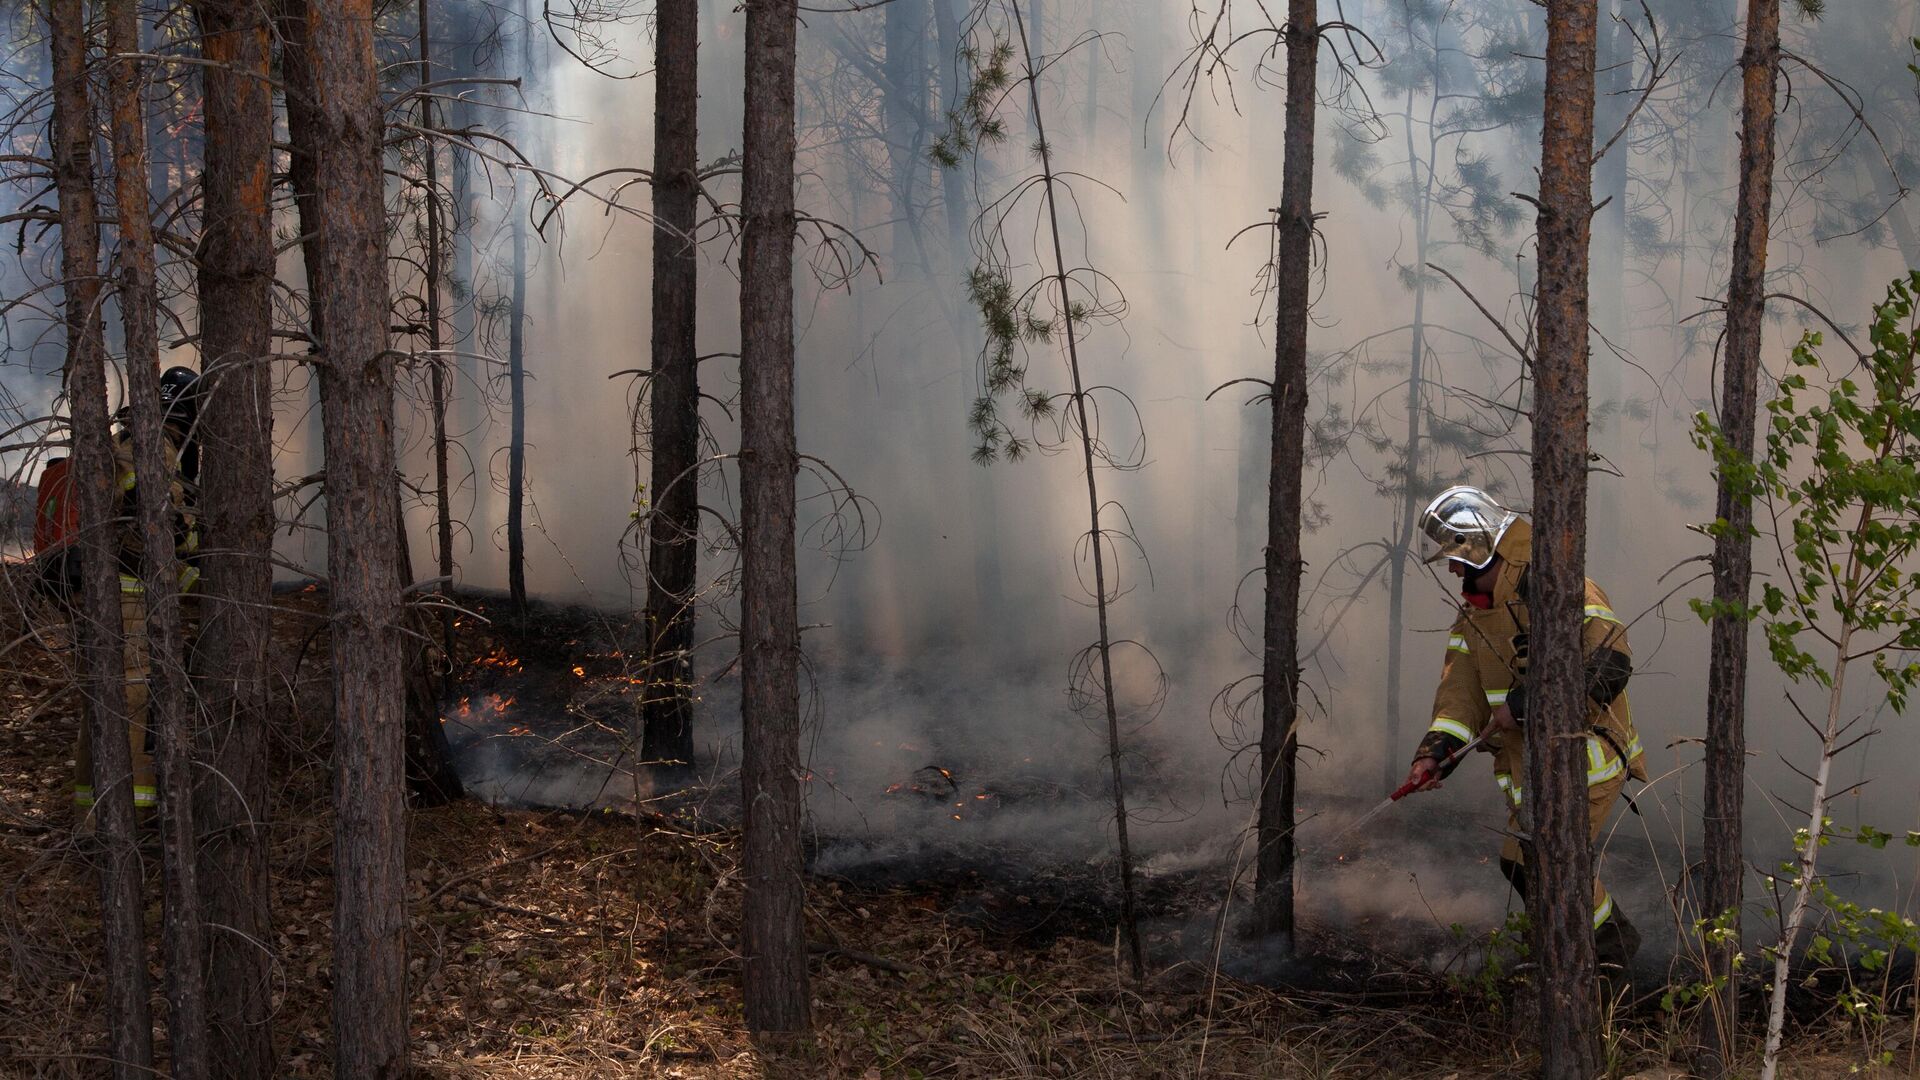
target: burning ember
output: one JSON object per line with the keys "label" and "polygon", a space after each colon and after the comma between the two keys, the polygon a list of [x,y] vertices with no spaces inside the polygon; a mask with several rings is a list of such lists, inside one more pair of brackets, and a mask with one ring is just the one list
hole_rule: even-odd
{"label": "burning ember", "polygon": [[916,795],[931,802],[937,800],[944,804],[949,800],[956,800],[951,803],[953,811],[947,816],[956,822],[965,820],[970,812],[976,813],[991,805],[994,793],[983,790],[969,797],[962,796],[956,775],[947,768],[930,764],[917,770],[913,779],[894,783],[883,789],[886,795]]}
{"label": "burning ember", "polygon": [[473,664],[478,667],[484,667],[511,673],[519,673],[523,668],[522,660],[508,653],[503,646],[496,645],[486,653],[475,658]]}

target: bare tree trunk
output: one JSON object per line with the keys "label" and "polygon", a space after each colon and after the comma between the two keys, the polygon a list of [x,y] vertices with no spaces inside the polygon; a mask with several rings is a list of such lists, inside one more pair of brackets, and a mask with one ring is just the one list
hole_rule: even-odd
{"label": "bare tree trunk", "polygon": [[399,579],[396,564],[396,470],[393,439],[394,356],[388,346],[381,109],[374,54],[372,0],[308,0],[308,41],[316,140],[304,148],[315,162],[316,204],[323,254],[313,293],[317,325],[325,327],[318,358],[323,391],[328,497],[328,557],[334,709],[334,1012],[337,1076],[398,1079],[406,1073],[404,713]]}
{"label": "bare tree trunk", "polygon": [[[182,1080],[209,1077],[204,938],[197,872],[190,737],[186,725],[187,693],[180,597],[182,566],[176,554],[174,487],[179,467],[165,431],[160,397],[154,242],[152,230],[145,115],[143,110],[144,70],[139,61],[109,60],[111,135],[119,232],[118,298],[126,346],[125,370],[130,407],[148,663],[147,727],[155,748],[161,828],[168,1025],[172,1074]],[[111,0],[107,5],[107,46],[110,57],[140,51],[136,0]]]}
{"label": "bare tree trunk", "polygon": [[[1731,958],[1740,946],[1740,910],[1745,872],[1742,837],[1747,667],[1750,621],[1741,610],[1750,601],[1753,513],[1750,491],[1723,474],[1718,480],[1716,516],[1725,526],[1716,539],[1713,559],[1715,614],[1711,627],[1704,799],[1704,879],[1699,916],[1711,920],[1731,911],[1730,934],[1713,936],[1705,943],[1708,985],[1725,981],[1709,998],[1708,1016],[1701,1026],[1702,1073],[1712,1078],[1727,1076],[1738,1035],[1737,995]],[[1774,159],[1775,98],[1779,61],[1779,0],[1749,0],[1746,48],[1741,59],[1743,95],[1739,188],[1729,294],[1725,359],[1722,368],[1720,428],[1741,462],[1753,457]]]}
{"label": "bare tree trunk", "polygon": [[[508,500],[506,525],[510,608],[515,615],[525,615],[527,607],[524,531],[525,459],[525,338],[529,201],[525,188],[531,179],[516,176],[512,209],[512,280],[510,306],[508,373],[510,425],[508,455]],[[521,30],[522,78],[531,84],[535,76],[531,43],[534,30],[528,0],[521,0],[523,23]]]}
{"label": "bare tree trunk", "polygon": [[[1402,690],[1406,579],[1420,504],[1422,412],[1424,408],[1425,309],[1433,186],[1436,170],[1433,159],[1436,148],[1431,136],[1423,170],[1413,134],[1414,91],[1409,87],[1406,99],[1406,138],[1410,189],[1421,194],[1415,209],[1415,278],[1407,395],[1407,432],[1405,442],[1405,464],[1397,541],[1389,558],[1389,597],[1386,686],[1390,749],[1405,744]],[[1390,789],[1398,786],[1400,763],[1391,751],[1387,758],[1383,784]],[[1434,83],[1437,98],[1441,82],[1436,69]],[[1431,115],[1427,130],[1434,130]]]}
{"label": "bare tree trunk", "polygon": [[1307,392],[1306,369],[1312,234],[1312,196],[1317,54],[1320,37],[1315,0],[1290,0],[1285,35],[1287,66],[1283,179],[1276,252],[1276,356],[1271,398],[1273,413],[1265,574],[1266,583],[1255,894],[1251,929],[1258,935],[1277,935],[1285,953],[1293,952],[1295,927],[1295,820],[1299,665],[1298,620],[1302,566],[1301,533]]}
{"label": "bare tree trunk", "polygon": [[797,14],[795,0],[763,0],[747,7],[741,292],[741,434],[743,799],[745,807],[744,981],[746,1022],[754,1031],[799,1031],[811,1025],[804,931],[799,750],[797,581],[795,559],[795,487],[798,463],[794,424],[794,350],[792,272],[794,231],[795,81]]}
{"label": "bare tree trunk", "polygon": [[656,16],[653,295],[650,396],[652,514],[649,518],[647,618],[651,656],[643,721],[642,760],[686,767],[693,761],[691,653],[695,620],[698,521],[699,386],[696,350],[697,222],[698,0],[661,0]]}
{"label": "bare tree trunk", "polygon": [[59,201],[68,352],[66,378],[73,446],[72,486],[79,508],[83,589],[75,620],[80,657],[80,683],[88,708],[92,753],[93,813],[97,822],[109,1055],[115,1080],[131,1080],[151,1074],[152,1044],[144,934],[141,861],[136,844],[132,754],[129,744],[117,566],[116,488],[107,403],[104,338],[99,314],[98,219],[92,167],[92,113],[87,84],[88,32],[82,3],[48,4],[48,34],[52,58],[54,114],[54,172]]}
{"label": "bare tree trunk", "polygon": [[[423,93],[420,100],[421,128],[428,133],[423,144],[427,244],[424,291],[430,371],[430,385],[436,485],[435,492],[438,575],[442,580],[436,591],[445,596],[451,594],[454,570],[447,420],[448,395],[441,300],[444,240],[439,185],[439,143],[435,135],[437,121],[431,94]],[[419,0],[417,10],[419,81],[422,86],[432,80],[430,1]],[[455,656],[454,616],[451,605],[442,605],[439,611],[444,670],[444,687],[451,691]]]}
{"label": "bare tree trunk", "polygon": [[524,512],[525,473],[525,340],[528,224],[529,202],[519,186],[527,181],[517,178],[512,208],[514,216],[511,230],[512,252],[508,370],[510,426],[509,432],[507,532],[510,609],[517,615],[525,615],[527,606],[525,575]]}
{"label": "bare tree trunk", "polygon": [[1550,0],[1541,180],[1538,213],[1537,351],[1534,364],[1533,435],[1534,534],[1530,601],[1529,715],[1527,722],[1527,804],[1530,815],[1529,902],[1541,982],[1542,1075],[1550,1080],[1589,1080],[1597,1074],[1599,1021],[1591,907],[1593,870],[1588,824],[1585,743],[1587,713],[1582,640],[1587,473],[1588,246],[1590,239],[1596,32],[1596,0]]}
{"label": "bare tree trunk", "polygon": [[919,178],[927,163],[924,154],[927,94],[925,51],[931,13],[928,0],[890,0],[883,9],[884,63],[878,85],[881,92],[892,211],[892,261],[897,266],[906,265],[912,257],[922,260],[922,270],[930,274],[933,268],[926,264],[920,207],[914,198]]}
{"label": "bare tree trunk", "polygon": [[207,974],[211,1073],[223,1077],[268,1076],[274,1069],[271,1017],[272,941],[268,871],[267,648],[270,637],[272,506],[271,304],[274,268],[270,186],[273,121],[270,33],[254,0],[196,0],[203,55],[215,64],[203,70],[205,110],[204,228],[198,269],[202,367],[199,442],[203,445],[200,514],[204,548],[200,630],[194,656],[197,692],[205,723],[203,760],[195,791],[203,913],[210,927]]}

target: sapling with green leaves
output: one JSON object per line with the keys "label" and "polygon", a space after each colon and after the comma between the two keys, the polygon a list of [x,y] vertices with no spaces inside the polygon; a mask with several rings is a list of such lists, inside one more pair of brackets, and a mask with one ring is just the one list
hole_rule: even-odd
{"label": "sapling with green leaves", "polygon": [[[969,43],[960,57],[973,70],[969,90],[949,117],[949,129],[930,151],[935,162],[950,168],[1008,137],[1001,110],[1024,99],[1035,168],[984,207],[972,230],[977,263],[968,280],[969,299],[981,314],[984,332],[980,393],[969,412],[976,461],[1018,460],[1031,450],[1078,449],[1082,459],[1090,524],[1080,543],[1093,580],[1082,580],[1097,615],[1098,637],[1076,656],[1069,671],[1074,706],[1101,709],[1107,734],[1121,892],[1121,927],[1133,978],[1143,976],[1124,778],[1120,718],[1114,687],[1113,652],[1131,643],[1114,639],[1110,629],[1110,605],[1121,593],[1115,560],[1119,543],[1139,544],[1124,527],[1125,511],[1099,497],[1099,469],[1137,469],[1144,439],[1135,441],[1135,455],[1118,457],[1100,434],[1101,394],[1108,410],[1133,411],[1121,390],[1087,382],[1082,353],[1093,325],[1118,321],[1125,303],[1112,279],[1090,264],[1084,223],[1071,254],[1066,226],[1085,219],[1073,184],[1097,181],[1059,168],[1046,134],[1042,76],[1059,54],[1037,61],[1020,0],[984,0],[967,19]],[[1028,384],[1028,350],[1059,347],[1071,390],[1054,394]],[[1032,236],[1034,249],[1016,256],[1010,246],[1019,236]],[[1049,436],[1021,435],[1014,425],[1021,421],[1032,431],[1051,423]],[[1025,279],[1021,270],[1032,262],[1042,273]],[[1002,409],[1010,401],[1020,416],[1012,421]]]}
{"label": "sapling with green leaves", "polygon": [[[1860,718],[1846,716],[1847,677],[1855,663],[1869,661],[1895,713],[1903,711],[1920,675],[1920,535],[1920,391],[1916,387],[1920,270],[1892,282],[1870,325],[1870,350],[1838,370],[1830,370],[1820,356],[1821,334],[1804,334],[1767,408],[1764,453],[1746,461],[1704,412],[1696,418],[1696,443],[1711,450],[1723,481],[1741,485],[1770,509],[1783,576],[1764,585],[1760,606],[1749,612],[1762,624],[1772,660],[1793,683],[1825,691],[1825,713],[1810,713],[1791,692],[1786,700],[1818,737],[1818,760],[1810,773],[1796,768],[1813,783],[1806,826],[1795,833],[1795,856],[1775,879],[1788,890],[1780,940],[1767,951],[1773,966],[1762,1080],[1775,1077],[1785,1018],[1787,981],[1795,948],[1827,886],[1819,875],[1819,853],[1834,833],[1827,809],[1839,794],[1830,785],[1833,760],[1872,732],[1854,734]],[[1709,532],[1729,529],[1723,518]]]}

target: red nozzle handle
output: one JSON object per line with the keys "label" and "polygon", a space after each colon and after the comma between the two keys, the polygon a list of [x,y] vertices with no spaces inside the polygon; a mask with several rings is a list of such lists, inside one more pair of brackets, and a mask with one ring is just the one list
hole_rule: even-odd
{"label": "red nozzle handle", "polygon": [[1410,781],[1397,788],[1390,796],[1390,801],[1397,801],[1416,791],[1416,782]]}

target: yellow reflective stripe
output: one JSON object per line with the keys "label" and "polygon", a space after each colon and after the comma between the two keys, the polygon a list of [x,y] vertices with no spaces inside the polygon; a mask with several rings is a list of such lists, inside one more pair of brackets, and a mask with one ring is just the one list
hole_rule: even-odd
{"label": "yellow reflective stripe", "polygon": [[1451,635],[1448,642],[1448,650],[1452,652],[1468,653],[1469,649],[1464,637],[1460,635]]}
{"label": "yellow reflective stripe", "polygon": [[1629,759],[1637,758],[1643,755],[1643,749],[1637,732],[1627,746],[1627,755]]}
{"label": "yellow reflective stripe", "polygon": [[1595,604],[1584,607],[1584,616],[1589,619],[1596,618],[1612,622],[1617,624],[1621,622],[1611,608],[1604,605]]}
{"label": "yellow reflective stripe", "polygon": [[1466,725],[1449,717],[1439,716],[1433,719],[1429,732],[1440,732],[1457,738],[1464,742],[1472,742],[1472,733]]}
{"label": "yellow reflective stripe", "polygon": [[119,587],[121,592],[125,594],[144,594],[144,586],[138,578],[130,575],[123,574],[119,576]]}
{"label": "yellow reflective stripe", "polygon": [[1510,691],[1506,689],[1489,690],[1484,693],[1489,706],[1494,705],[1504,704],[1507,700]]}
{"label": "yellow reflective stripe", "polygon": [[1613,913],[1614,907],[1611,895],[1607,894],[1603,898],[1599,905],[1595,908],[1592,921],[1592,928],[1597,931]]}
{"label": "yellow reflective stripe", "polygon": [[[159,802],[157,789],[151,786],[137,785],[134,788],[134,801],[136,806],[154,806]],[[89,785],[76,784],[73,789],[74,802],[79,806],[86,807],[92,806],[95,802],[93,788]]]}
{"label": "yellow reflective stripe", "polygon": [[1589,735],[1587,739],[1587,753],[1589,764],[1587,783],[1590,787],[1603,783],[1621,774],[1624,769],[1624,762],[1613,755],[1598,737]]}
{"label": "yellow reflective stripe", "polygon": [[1507,796],[1510,802],[1516,807],[1521,806],[1522,796],[1522,789],[1514,783],[1510,774],[1502,773],[1495,773],[1496,783]]}
{"label": "yellow reflective stripe", "polygon": [[123,492],[133,490],[136,486],[137,482],[135,474],[131,471],[127,471],[120,476],[120,486]]}
{"label": "yellow reflective stripe", "polygon": [[179,578],[179,591],[183,593],[190,591],[196,585],[200,578],[200,571],[194,566],[182,566]]}

